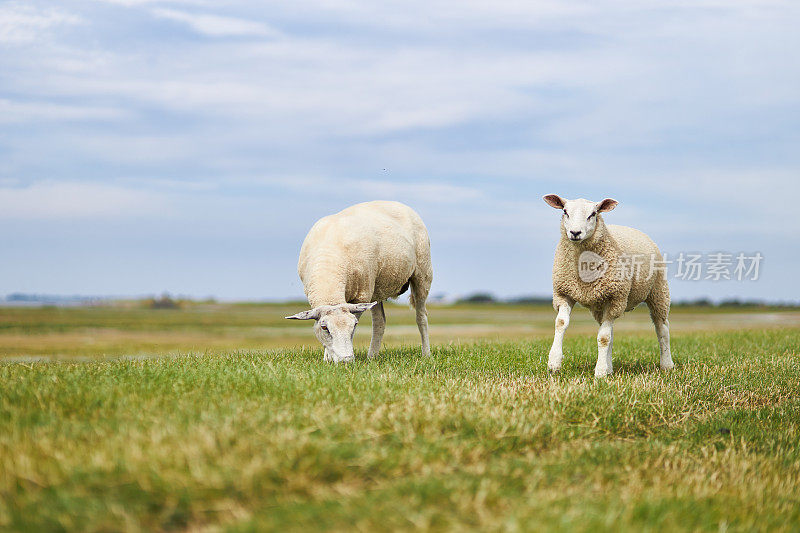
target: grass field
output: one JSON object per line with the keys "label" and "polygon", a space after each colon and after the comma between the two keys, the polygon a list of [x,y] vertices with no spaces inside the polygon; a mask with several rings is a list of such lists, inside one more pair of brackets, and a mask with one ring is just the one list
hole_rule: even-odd
{"label": "grass field", "polygon": [[430,308],[434,356],[420,358],[412,312],[400,306],[388,308],[387,349],[372,362],[363,358],[369,332],[368,317],[359,325],[357,361],[346,365],[325,365],[309,326],[281,319],[301,305],[195,305],[179,310],[149,310],[132,304],[102,308],[0,308],[0,417],[0,530],[138,531],[222,529],[236,531],[331,529],[373,531],[408,529],[463,530],[659,530],[798,531],[800,521],[800,312],[789,310],[676,308],[672,316],[675,371],[659,372],[657,346],[646,312],[635,311],[619,322],[615,337],[615,376],[594,380],[595,328],[586,311],[577,309],[566,339],[564,369],[557,377],[546,374],[546,360],[554,312],[548,307],[479,305]]}

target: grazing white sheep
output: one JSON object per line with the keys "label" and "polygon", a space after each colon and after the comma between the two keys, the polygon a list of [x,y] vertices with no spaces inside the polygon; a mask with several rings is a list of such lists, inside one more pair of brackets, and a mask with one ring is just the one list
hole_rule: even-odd
{"label": "grazing white sheep", "polygon": [[379,351],[385,327],[384,299],[397,297],[411,287],[410,302],[416,312],[416,320],[421,336],[423,354],[430,355],[426,302],[433,277],[428,232],[417,212],[402,203],[390,201],[374,201],[354,205],[336,214],[324,217],[315,223],[304,240],[299,257],[298,269],[311,309],[286,318],[316,320],[314,332],[324,347],[324,361],[349,361],[354,358],[352,340],[358,319],[364,311],[371,308],[373,328],[368,357],[374,357]]}
{"label": "grazing white sheep", "polygon": [[567,200],[552,194],[543,197],[547,204],[563,211],[561,222],[561,238],[556,249],[553,271],[553,305],[557,312],[554,341],[549,354],[548,366],[551,371],[559,371],[563,357],[562,344],[564,333],[569,323],[571,310],[576,302],[588,308],[600,326],[597,338],[598,356],[594,376],[601,377],[612,373],[613,322],[642,302],[648,305],[659,343],[661,369],[670,369],[674,366],[670,351],[668,318],[670,303],[669,289],[659,249],[647,235],[633,228],[605,224],[600,213],[613,210],[619,202],[612,199],[595,202],[583,199]]}

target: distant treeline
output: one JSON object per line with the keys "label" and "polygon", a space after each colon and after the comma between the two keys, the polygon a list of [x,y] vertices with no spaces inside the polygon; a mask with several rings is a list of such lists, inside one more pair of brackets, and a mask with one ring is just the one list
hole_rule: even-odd
{"label": "distant treeline", "polygon": [[454,303],[502,303],[523,305],[527,304],[531,305],[552,304],[552,297],[548,296],[522,296],[510,298],[496,298],[493,294],[486,292],[479,292],[459,298]]}
{"label": "distant treeline", "polygon": [[7,302],[17,302],[21,303],[25,302],[34,303],[50,303],[73,302],[86,302],[105,299],[101,297],[80,295],[58,295],[38,294],[16,293],[11,293],[1,299]]}
{"label": "distant treeline", "polygon": [[121,305],[160,309],[178,309],[196,303],[217,303],[213,298],[199,299],[183,296],[174,297],[168,293],[164,293],[160,296],[122,297],[107,296],[59,295],[13,293],[0,298],[0,306],[4,303],[9,306],[50,306],[63,307],[86,306]]}
{"label": "distant treeline", "polygon": [[[686,307],[780,307],[791,308],[800,307],[800,302],[768,302],[760,300],[750,299],[727,299],[715,302],[707,298],[699,298],[691,300],[679,300],[671,302],[673,306]],[[485,303],[504,304],[527,305],[538,305],[545,304],[550,305],[552,302],[552,297],[548,296],[523,296],[508,298],[497,298],[493,294],[486,292],[478,292],[456,299],[455,302],[460,304],[467,303]]]}
{"label": "distant treeline", "polygon": [[[155,309],[178,309],[195,304],[217,304],[214,298],[195,299],[187,296],[173,296],[165,292],[161,296],[129,297],[108,297],[73,295],[67,296],[14,293],[0,298],[0,305],[6,304],[12,306],[18,305],[39,306],[80,306],[121,305],[138,306]],[[464,304],[548,305],[553,302],[551,296],[526,295],[514,297],[500,298],[489,292],[477,292],[451,300],[443,294],[431,297],[430,302]],[[678,307],[749,307],[792,308],[800,307],[800,302],[771,302],[754,299],[726,299],[716,302],[708,298],[672,301],[672,305]],[[269,300],[242,302],[240,304],[268,304]]]}

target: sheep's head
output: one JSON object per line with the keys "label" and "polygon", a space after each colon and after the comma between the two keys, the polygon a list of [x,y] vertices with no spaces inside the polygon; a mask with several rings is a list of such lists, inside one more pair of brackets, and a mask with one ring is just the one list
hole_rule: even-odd
{"label": "sheep's head", "polygon": [[599,213],[613,210],[619,202],[608,197],[600,202],[595,202],[584,199],[566,200],[554,194],[543,196],[544,201],[553,208],[563,210],[561,225],[563,235],[571,241],[577,243],[590,238],[594,233],[597,226]]}
{"label": "sheep's head", "polygon": [[315,334],[324,347],[324,361],[341,362],[352,361],[354,357],[352,340],[359,317],[365,311],[375,306],[378,302],[366,303],[332,305],[324,305],[286,317],[287,319],[306,320],[315,320],[314,330]]}

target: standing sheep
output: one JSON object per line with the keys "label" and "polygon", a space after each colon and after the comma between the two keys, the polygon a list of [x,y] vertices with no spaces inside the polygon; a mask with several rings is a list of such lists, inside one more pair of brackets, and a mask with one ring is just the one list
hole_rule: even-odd
{"label": "standing sheep", "polygon": [[594,202],[583,199],[567,200],[552,194],[542,197],[547,204],[563,211],[561,222],[561,238],[556,249],[553,271],[553,305],[557,312],[554,340],[549,354],[548,367],[553,372],[560,370],[563,357],[562,343],[573,306],[577,302],[589,309],[600,326],[597,337],[598,355],[594,376],[600,377],[612,374],[613,322],[644,301],[648,305],[657,335],[661,353],[660,364],[663,370],[674,368],[670,352],[668,315],[670,304],[669,289],[659,249],[647,235],[633,228],[605,224],[600,213],[613,210],[619,202],[612,199]]}
{"label": "standing sheep", "polygon": [[426,302],[433,277],[430,253],[430,241],[425,225],[417,213],[402,203],[390,201],[374,201],[354,205],[336,214],[325,217],[316,222],[304,240],[299,257],[298,269],[311,309],[285,318],[316,321],[313,331],[324,347],[324,361],[351,361],[354,357],[352,340],[358,319],[364,311],[371,308],[373,329],[368,357],[376,356],[380,348],[385,326],[384,299],[397,297],[411,287],[410,302],[416,312],[416,320],[421,336],[423,354],[430,355]]}

